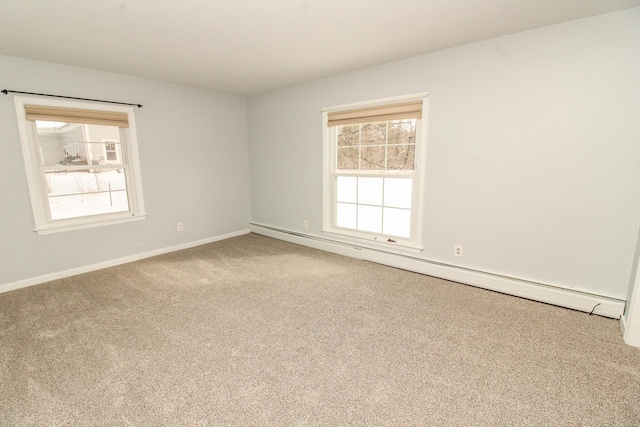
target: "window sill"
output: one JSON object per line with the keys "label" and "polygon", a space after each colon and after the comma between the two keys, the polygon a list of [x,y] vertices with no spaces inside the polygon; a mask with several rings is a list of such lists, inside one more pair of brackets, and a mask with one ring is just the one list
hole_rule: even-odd
{"label": "window sill", "polygon": [[113,217],[105,219],[86,221],[79,220],[72,223],[60,224],[49,224],[38,227],[34,230],[39,235],[46,235],[78,230],[98,227],[116,224],[138,221],[146,219],[147,214],[135,214],[137,215],[128,214],[125,216]]}
{"label": "window sill", "polygon": [[327,237],[339,242],[353,244],[363,247],[367,247],[373,249],[402,254],[411,253],[422,253],[424,247],[414,242],[407,242],[399,239],[393,242],[389,242],[382,240],[388,237],[382,236],[378,238],[357,236],[341,230],[326,229],[322,231]]}

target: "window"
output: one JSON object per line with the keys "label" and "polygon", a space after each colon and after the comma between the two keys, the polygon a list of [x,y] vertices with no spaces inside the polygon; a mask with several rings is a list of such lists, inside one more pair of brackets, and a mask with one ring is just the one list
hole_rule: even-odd
{"label": "window", "polygon": [[424,125],[426,114],[426,93],[414,96],[328,108],[324,110],[325,128],[325,167],[324,228],[326,232],[378,242],[390,245],[420,249],[421,211],[426,147]]}
{"label": "window", "polygon": [[119,157],[116,148],[120,146],[118,140],[109,140],[103,139],[103,142],[105,142],[105,156],[102,160],[109,162],[117,162]]}
{"label": "window", "polygon": [[37,98],[16,97],[15,101],[25,165],[35,222],[35,230],[40,234],[72,230],[141,219],[145,218],[137,149],[133,109],[128,107],[109,106],[67,101],[54,101]]}

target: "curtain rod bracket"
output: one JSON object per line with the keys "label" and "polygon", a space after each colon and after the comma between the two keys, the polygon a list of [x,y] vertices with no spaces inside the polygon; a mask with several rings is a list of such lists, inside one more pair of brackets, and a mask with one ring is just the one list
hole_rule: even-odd
{"label": "curtain rod bracket", "polygon": [[83,98],[66,96],[50,94],[38,93],[18,91],[3,89],[1,92],[7,95],[10,93],[26,94],[31,95],[44,96],[60,98],[80,100],[97,102],[113,104],[121,105],[136,106],[139,108],[142,108],[142,104],[120,102],[103,100],[95,99]]}

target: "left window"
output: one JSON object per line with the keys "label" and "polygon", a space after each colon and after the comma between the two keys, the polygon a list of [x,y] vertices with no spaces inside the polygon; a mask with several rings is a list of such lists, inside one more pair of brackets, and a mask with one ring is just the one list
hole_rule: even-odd
{"label": "left window", "polygon": [[69,101],[55,101],[38,98],[15,97],[15,101],[26,173],[30,192],[36,231],[40,234],[53,233],[144,219],[145,215],[138,155],[133,108],[119,106],[101,105]]}

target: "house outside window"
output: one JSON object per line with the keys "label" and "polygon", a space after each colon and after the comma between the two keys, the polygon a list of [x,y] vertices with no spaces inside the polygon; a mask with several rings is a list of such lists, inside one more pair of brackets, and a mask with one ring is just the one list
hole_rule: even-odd
{"label": "house outside window", "polygon": [[37,98],[15,97],[24,160],[35,222],[35,231],[44,234],[144,219],[145,215],[139,166],[133,108],[71,101],[60,101]]}
{"label": "house outside window", "polygon": [[427,94],[410,96],[328,108],[324,109],[325,131],[324,202],[324,231],[342,237],[361,239],[383,245],[422,250],[420,238],[422,226],[422,199],[426,158],[426,134],[425,130]]}

